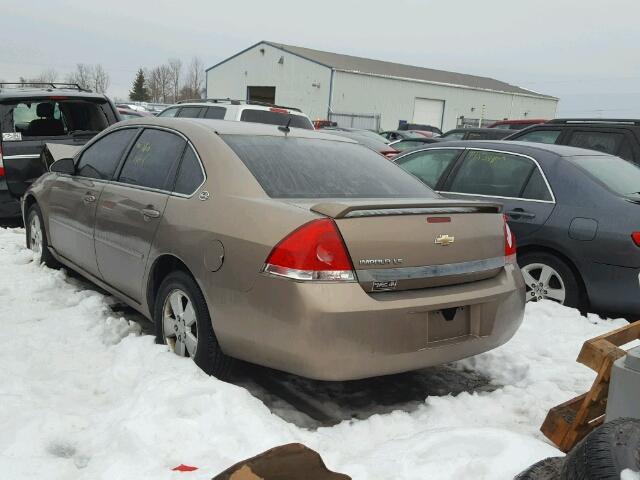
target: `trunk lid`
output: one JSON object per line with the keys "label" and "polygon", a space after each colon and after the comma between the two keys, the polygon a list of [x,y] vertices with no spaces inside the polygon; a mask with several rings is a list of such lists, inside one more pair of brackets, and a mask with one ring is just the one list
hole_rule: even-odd
{"label": "trunk lid", "polygon": [[421,199],[414,201],[347,201],[327,202],[310,206],[311,211],[333,218],[339,229],[351,257],[358,280],[365,291],[405,290],[465,283],[493,277],[499,273],[505,264],[504,255],[505,248],[504,225],[500,204],[439,199],[428,200]]}

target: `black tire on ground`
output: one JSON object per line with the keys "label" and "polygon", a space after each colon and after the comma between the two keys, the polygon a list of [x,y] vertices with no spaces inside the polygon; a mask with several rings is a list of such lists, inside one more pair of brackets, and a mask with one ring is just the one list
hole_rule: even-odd
{"label": "black tire on ground", "polygon": [[564,457],[549,457],[536,463],[515,477],[514,480],[560,480],[560,474],[564,459]]}
{"label": "black tire on ground", "polygon": [[29,209],[26,216],[26,223],[25,227],[26,235],[26,242],[27,248],[31,249],[31,226],[35,216],[39,222],[41,234],[41,249],[40,258],[37,259],[38,263],[44,263],[47,267],[54,268],[59,268],[60,266],[59,262],[54,258],[48,248],[48,240],[46,232],[42,213],[38,205],[34,203]]}
{"label": "black tire on ground", "polygon": [[211,319],[204,296],[192,276],[183,271],[174,271],[162,281],[155,299],[153,317],[156,329],[156,343],[166,344],[163,328],[163,308],[167,297],[176,289],[184,291],[191,300],[196,314],[197,336],[197,346],[194,361],[204,372],[217,378],[224,379],[228,377],[234,360],[222,352],[212,327]]}
{"label": "black tire on ground", "polygon": [[582,310],[586,308],[587,304],[586,297],[581,284],[571,267],[562,259],[552,254],[538,251],[533,251],[518,256],[518,263],[521,269],[528,265],[536,263],[546,265],[554,269],[561,277],[565,287],[565,298],[564,305]]}
{"label": "black tire on ground", "polygon": [[622,472],[626,469],[636,471],[640,470],[640,419],[621,418],[604,424],[592,432],[574,447],[567,456],[562,469],[560,479],[565,480],[619,480]]}

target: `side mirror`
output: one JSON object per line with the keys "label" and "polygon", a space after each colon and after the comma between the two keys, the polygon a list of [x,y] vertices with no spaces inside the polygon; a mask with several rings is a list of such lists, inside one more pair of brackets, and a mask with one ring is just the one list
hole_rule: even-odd
{"label": "side mirror", "polygon": [[64,158],[54,162],[51,166],[50,169],[51,172],[66,174],[70,175],[74,175],[76,171],[74,160],[71,158]]}

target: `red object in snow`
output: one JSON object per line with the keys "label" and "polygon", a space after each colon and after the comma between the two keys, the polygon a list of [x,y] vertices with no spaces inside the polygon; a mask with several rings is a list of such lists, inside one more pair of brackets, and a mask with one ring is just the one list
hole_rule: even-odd
{"label": "red object in snow", "polygon": [[172,469],[172,471],[177,471],[186,472],[198,470],[198,467],[190,466],[182,464],[180,464],[180,465]]}

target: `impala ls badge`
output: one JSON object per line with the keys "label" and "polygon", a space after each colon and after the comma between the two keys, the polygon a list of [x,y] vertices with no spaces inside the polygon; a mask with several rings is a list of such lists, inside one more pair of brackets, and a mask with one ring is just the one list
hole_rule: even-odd
{"label": "impala ls badge", "polygon": [[442,234],[437,236],[434,243],[443,246],[448,246],[455,242],[455,237],[447,234]]}

